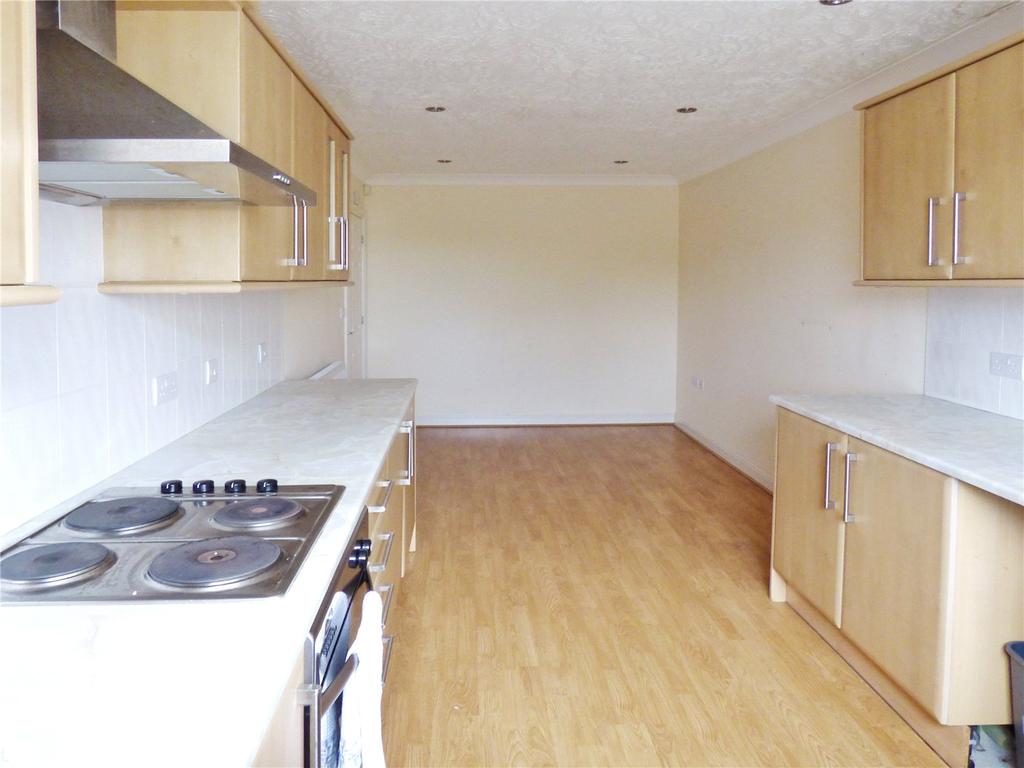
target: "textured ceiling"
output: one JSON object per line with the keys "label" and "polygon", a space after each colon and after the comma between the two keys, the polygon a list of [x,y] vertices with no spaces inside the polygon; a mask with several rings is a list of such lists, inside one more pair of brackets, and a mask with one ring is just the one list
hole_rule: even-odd
{"label": "textured ceiling", "polygon": [[[357,137],[356,154],[362,175],[443,173],[536,174],[667,174],[683,178],[695,167],[762,129],[973,23],[1007,2],[859,1],[831,8],[810,0],[643,2],[264,2],[256,4],[259,13]],[[697,105],[695,115],[676,114],[676,107]],[[425,105],[446,105],[444,114],[426,113]],[[612,165],[614,159],[629,159],[629,165]],[[439,157],[453,160],[450,165],[437,165]]]}

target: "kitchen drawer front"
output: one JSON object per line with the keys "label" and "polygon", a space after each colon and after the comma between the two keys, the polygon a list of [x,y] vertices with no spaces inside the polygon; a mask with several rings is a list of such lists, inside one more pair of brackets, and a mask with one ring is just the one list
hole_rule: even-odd
{"label": "kitchen drawer front", "polygon": [[371,536],[373,544],[369,565],[370,575],[375,589],[379,589],[386,585],[397,587],[401,573],[403,489],[390,481],[384,481],[381,485],[384,490],[384,495],[379,504],[368,506]]}

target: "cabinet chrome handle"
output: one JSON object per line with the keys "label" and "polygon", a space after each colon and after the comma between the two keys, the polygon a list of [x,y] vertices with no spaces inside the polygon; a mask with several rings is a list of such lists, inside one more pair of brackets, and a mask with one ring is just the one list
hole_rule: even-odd
{"label": "cabinet chrome handle", "polygon": [[844,497],[843,506],[843,524],[854,523],[855,517],[850,511],[850,495],[851,473],[851,464],[858,460],[858,455],[854,453],[847,453],[845,457]]}
{"label": "cabinet chrome handle", "polygon": [[824,481],[824,509],[827,510],[835,509],[836,503],[830,498],[831,482],[831,457],[834,451],[838,449],[838,444],[833,442],[826,442],[825,466]]}
{"label": "cabinet chrome handle", "polygon": [[321,717],[335,702],[351,679],[360,662],[357,654],[351,654],[330,685],[325,690],[317,683],[300,685],[298,691],[298,701],[300,705],[309,708],[308,728],[309,768],[320,768],[320,729]]}
{"label": "cabinet chrome handle", "polygon": [[382,668],[382,683],[386,681],[390,660],[392,654],[394,639],[394,635],[383,635],[382,640],[384,650]]}
{"label": "cabinet chrome handle", "polygon": [[275,172],[272,176],[272,180],[280,183],[286,186],[290,186],[293,180],[286,175],[279,172]]}
{"label": "cabinet chrome handle", "polygon": [[958,265],[960,262],[960,242],[961,220],[961,203],[966,200],[966,194],[961,192],[955,192],[953,199],[954,206],[953,219],[952,265]]}
{"label": "cabinet chrome handle", "polygon": [[293,196],[293,255],[291,259],[284,259],[284,266],[291,266],[295,267],[299,266],[299,212],[300,202],[297,196]]}
{"label": "cabinet chrome handle", "polygon": [[385,571],[392,551],[395,535],[394,531],[383,534],[379,535],[379,539],[385,543],[385,550],[384,555],[379,563],[368,566],[369,572],[378,573]]}
{"label": "cabinet chrome handle", "polygon": [[341,267],[342,270],[349,270],[349,227],[348,218],[343,216],[341,219],[341,246],[342,250]]}
{"label": "cabinet chrome handle", "polygon": [[928,197],[927,218],[927,266],[931,267],[937,265],[934,252],[934,236],[935,208],[940,202],[940,197]]}
{"label": "cabinet chrome handle", "polygon": [[382,613],[382,627],[386,625],[390,608],[394,594],[394,587],[390,584],[384,584],[375,588],[375,591],[382,595],[383,604]]}
{"label": "cabinet chrome handle", "polygon": [[383,513],[387,508],[394,485],[394,481],[390,480],[380,481],[378,483],[378,487],[385,488],[384,497],[379,505],[367,505],[367,511],[372,514]]}
{"label": "cabinet chrome handle", "polygon": [[302,227],[303,233],[302,242],[302,261],[301,266],[305,267],[308,266],[308,206],[307,202],[303,200],[301,203],[302,211]]}
{"label": "cabinet chrome handle", "polygon": [[409,436],[407,448],[407,469],[405,472],[406,477],[398,482],[402,485],[411,485],[415,475],[415,461],[416,457],[415,444],[415,422],[412,420],[406,420],[401,423],[400,432]]}

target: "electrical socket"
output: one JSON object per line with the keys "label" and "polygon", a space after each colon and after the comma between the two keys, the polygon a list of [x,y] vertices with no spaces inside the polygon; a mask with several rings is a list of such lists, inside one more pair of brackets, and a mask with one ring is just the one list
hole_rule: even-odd
{"label": "electrical socket", "polygon": [[1024,356],[1015,354],[992,352],[990,354],[990,373],[996,376],[1019,380],[1024,378]]}
{"label": "electrical socket", "polygon": [[151,380],[151,397],[154,408],[173,400],[177,398],[177,373],[173,371],[172,372],[156,377]]}
{"label": "electrical socket", "polygon": [[267,342],[259,342],[257,345],[256,355],[257,353],[257,361],[258,365],[262,366],[269,356],[268,347]]}
{"label": "electrical socket", "polygon": [[209,359],[204,362],[204,383],[208,386],[217,382],[219,374],[219,361],[216,359]]}

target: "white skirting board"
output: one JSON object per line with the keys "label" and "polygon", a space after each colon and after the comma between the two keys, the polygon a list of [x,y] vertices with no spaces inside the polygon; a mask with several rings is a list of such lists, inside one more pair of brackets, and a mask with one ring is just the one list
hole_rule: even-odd
{"label": "white skirting board", "polygon": [[683,423],[678,421],[673,424],[682,432],[690,437],[769,492],[773,494],[773,480],[772,473],[754,465],[730,451],[723,448],[714,441]]}
{"label": "white skirting board", "polygon": [[667,413],[643,413],[641,414],[561,415],[555,414],[551,415],[500,417],[464,417],[426,416],[420,415],[417,422],[419,426],[451,427],[464,426],[546,426],[652,424],[672,425],[675,414]]}

